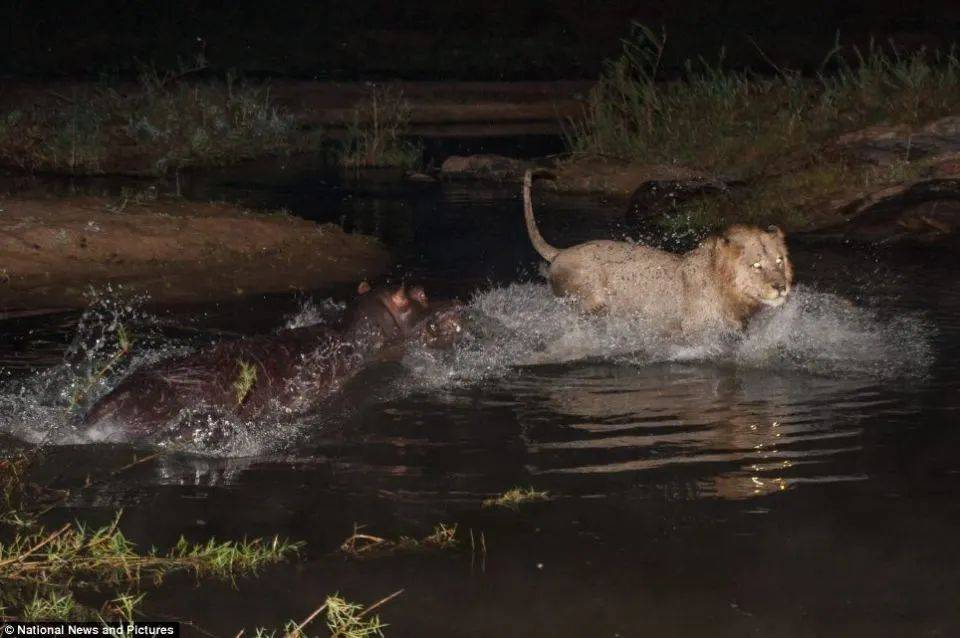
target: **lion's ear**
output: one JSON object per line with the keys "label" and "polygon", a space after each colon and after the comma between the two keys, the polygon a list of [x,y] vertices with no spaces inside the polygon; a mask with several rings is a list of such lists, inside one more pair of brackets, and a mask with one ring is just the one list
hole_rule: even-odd
{"label": "lion's ear", "polygon": [[420,286],[415,286],[410,289],[409,293],[409,297],[415,300],[425,307],[428,305],[428,299],[424,289]]}
{"label": "lion's ear", "polygon": [[777,237],[781,239],[785,237],[783,230],[779,227],[775,225],[770,225],[767,230],[772,234]]}

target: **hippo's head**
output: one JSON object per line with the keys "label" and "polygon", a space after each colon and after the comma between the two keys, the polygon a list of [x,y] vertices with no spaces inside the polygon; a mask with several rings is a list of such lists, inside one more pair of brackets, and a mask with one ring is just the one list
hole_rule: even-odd
{"label": "hippo's head", "polygon": [[424,338],[426,344],[437,343],[438,348],[452,341],[452,336],[459,331],[455,317],[454,305],[446,304],[435,307],[431,305],[423,288],[419,286],[398,286],[371,288],[365,284],[361,284],[358,296],[348,308],[344,320],[344,329],[360,333],[378,332],[386,341],[416,337]]}
{"label": "hippo's head", "polygon": [[358,289],[358,295],[348,308],[344,318],[344,327],[348,330],[364,332],[372,330],[379,332],[385,339],[390,340],[406,337],[414,331],[428,314],[428,301],[422,288],[416,287],[408,288],[404,285],[398,286],[371,288],[363,282]]}

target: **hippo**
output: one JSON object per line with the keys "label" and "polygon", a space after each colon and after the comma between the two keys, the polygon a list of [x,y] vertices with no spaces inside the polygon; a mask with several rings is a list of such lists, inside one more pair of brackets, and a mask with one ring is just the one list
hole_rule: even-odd
{"label": "hippo", "polygon": [[449,347],[461,332],[461,305],[454,303],[431,303],[422,288],[401,286],[372,289],[362,283],[356,299],[349,305],[340,324],[331,327],[318,325],[282,330],[273,335],[256,336],[220,343],[188,355],[170,358],[135,371],[92,406],[80,425],[91,439],[128,440],[149,437],[187,411],[223,413],[246,421],[265,415],[303,413],[336,393],[345,382],[374,360],[398,360],[412,340],[430,348]]}

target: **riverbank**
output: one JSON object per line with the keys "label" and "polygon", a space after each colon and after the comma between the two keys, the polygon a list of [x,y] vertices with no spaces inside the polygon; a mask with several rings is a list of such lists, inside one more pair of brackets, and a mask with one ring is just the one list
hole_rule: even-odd
{"label": "riverbank", "polygon": [[257,213],[224,203],[197,203],[178,200],[118,201],[96,197],[50,198],[9,196],[0,198],[0,313],[36,308],[83,307],[89,290],[109,286],[133,294],[147,294],[153,302],[166,303],[228,299],[256,293],[326,290],[383,274],[390,262],[389,254],[379,242],[367,236],[351,234],[332,224],[318,224],[282,213]]}
{"label": "riverbank", "polygon": [[20,170],[73,175],[163,175],[185,168],[224,165],[273,154],[316,150],[326,145],[336,146],[355,133],[351,128],[377,125],[368,121],[371,100],[376,100],[378,87],[388,87],[403,111],[403,121],[398,123],[404,136],[485,137],[524,134],[560,135],[562,123],[582,113],[581,101],[593,83],[580,81],[536,82],[393,82],[382,84],[297,81],[244,81],[229,75],[222,79],[194,79],[204,68],[164,72],[145,68],[137,82],[45,81],[7,82],[0,96],[0,166]]}

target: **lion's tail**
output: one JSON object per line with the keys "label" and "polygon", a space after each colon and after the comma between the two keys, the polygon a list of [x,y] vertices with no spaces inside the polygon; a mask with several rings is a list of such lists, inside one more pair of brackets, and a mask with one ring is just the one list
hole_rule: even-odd
{"label": "lion's tail", "polygon": [[[522,191],[524,203],[524,212],[527,230],[530,239],[537,252],[548,262],[552,262],[558,254],[560,250],[546,242],[540,233],[537,227],[534,216],[531,191],[532,191],[532,185],[535,174],[533,170],[528,169],[524,174]],[[536,177],[547,177],[552,178],[552,175],[544,171],[537,171]]]}

